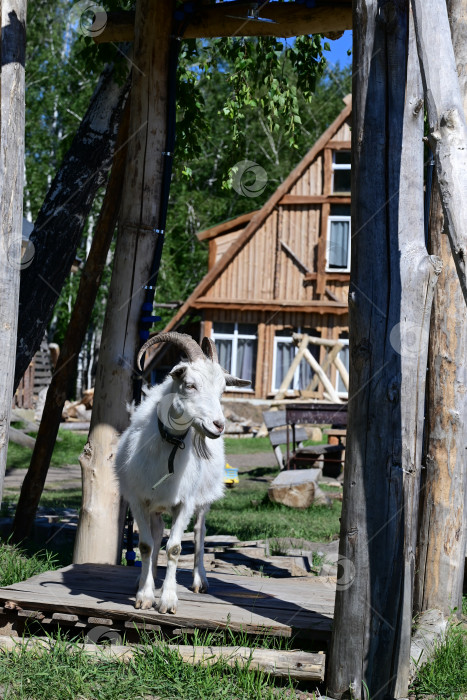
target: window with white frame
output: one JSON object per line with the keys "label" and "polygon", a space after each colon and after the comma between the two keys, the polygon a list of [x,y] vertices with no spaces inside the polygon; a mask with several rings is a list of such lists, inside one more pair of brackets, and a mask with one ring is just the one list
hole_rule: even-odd
{"label": "window with white frame", "polygon": [[327,228],[326,255],[326,271],[350,271],[351,235],[351,228],[350,205],[331,205]]}
{"label": "window with white frame", "polygon": [[350,193],[351,189],[351,151],[339,150],[337,151],[333,151],[332,174],[332,192],[338,194]]}
{"label": "window with white frame", "polygon": [[[287,329],[276,331],[274,341],[272,392],[278,391],[295,356],[298,350],[297,346],[293,342],[292,334],[294,331]],[[314,373],[308,362],[302,359],[294,374],[293,380],[289,386],[289,390],[305,390],[309,385],[314,377]],[[319,358],[320,346],[310,344],[308,349],[319,363]],[[319,336],[319,333],[313,329],[297,330],[312,336]]]}
{"label": "window with white frame", "polygon": [[[221,366],[228,370],[232,375],[252,382],[250,389],[254,388],[256,368],[257,346],[257,325],[251,324],[214,322],[213,327],[212,338],[215,342]],[[228,390],[236,390],[232,387],[228,387]]]}
{"label": "window with white frame", "polygon": [[[344,344],[344,348],[339,352],[338,357],[342,362],[348,373],[349,371],[349,346],[348,333],[344,331],[339,337],[339,341]],[[339,396],[343,398],[348,398],[348,392],[342,380],[341,376],[339,372],[337,372],[336,383],[336,389]]]}

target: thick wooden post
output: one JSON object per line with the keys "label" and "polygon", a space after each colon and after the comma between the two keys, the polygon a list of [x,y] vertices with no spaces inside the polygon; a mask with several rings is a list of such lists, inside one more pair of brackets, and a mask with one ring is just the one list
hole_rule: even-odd
{"label": "thick wooden post", "polygon": [[340,543],[341,562],[346,574],[338,583],[327,692],[333,697],[367,698],[365,685],[372,700],[407,696],[418,497],[424,412],[424,399],[429,320],[434,286],[440,270],[439,261],[428,256],[424,242],[423,213],[423,98],[413,31],[409,42],[409,2],[382,4],[376,0],[357,0],[354,7],[354,62],[352,152],[353,183],[352,200],[352,257],[350,295],[350,372],[349,419]]}
{"label": "thick wooden post", "polygon": [[[434,182],[430,218],[430,250],[443,260],[443,270],[435,292],[430,339],[427,416],[427,458],[421,494],[421,510],[415,594],[415,609],[420,612],[436,608],[449,615],[454,607],[461,613],[465,549],[464,511],[466,504],[467,477],[465,408],[467,395],[466,374],[467,332],[467,312],[447,236],[444,233],[444,218],[438,186]],[[467,0],[447,0],[448,13],[465,113],[467,105]]]}
{"label": "thick wooden post", "polygon": [[74,559],[76,563],[91,562],[116,563],[119,556],[119,512],[120,496],[113,469],[113,459],[119,435],[128,423],[127,406],[133,399],[132,381],[136,351],[140,344],[138,326],[145,285],[149,277],[157,236],[154,230],[157,226],[161,193],[163,157],[166,141],[168,81],[168,61],[174,2],[165,0],[138,0],[136,7],[134,66],[132,76],[131,105],[128,151],[123,194],[119,218],[118,237],[97,372],[91,428],[87,444],[80,460],[83,473],[83,503],[75,546]]}
{"label": "thick wooden post", "polygon": [[445,0],[412,0],[415,22],[418,49],[423,79],[429,127],[430,144],[434,154],[439,187],[446,225],[446,229],[465,301],[467,304],[467,208],[465,204],[467,200],[467,126],[460,89]]}
{"label": "thick wooden post", "polygon": [[1,180],[0,213],[0,375],[0,502],[2,495],[7,453],[9,426],[13,392],[21,260],[24,163],[25,85],[26,13],[27,0],[2,0],[1,5],[1,87],[0,110],[1,127],[0,134],[0,176]]}

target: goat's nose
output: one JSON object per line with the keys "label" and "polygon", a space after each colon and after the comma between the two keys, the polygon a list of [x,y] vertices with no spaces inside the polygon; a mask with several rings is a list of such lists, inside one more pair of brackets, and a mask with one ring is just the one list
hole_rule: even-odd
{"label": "goat's nose", "polygon": [[214,421],[213,422],[214,425],[221,433],[224,429],[224,422],[220,420],[216,420]]}

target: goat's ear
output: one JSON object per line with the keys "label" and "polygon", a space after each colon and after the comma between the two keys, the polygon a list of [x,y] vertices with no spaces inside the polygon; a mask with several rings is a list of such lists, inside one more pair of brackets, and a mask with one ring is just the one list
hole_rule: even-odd
{"label": "goat's ear", "polygon": [[246,380],[235,377],[228,373],[226,373],[225,376],[226,384],[227,386],[246,387],[251,386],[251,382],[250,380]]}
{"label": "goat's ear", "polygon": [[177,379],[182,379],[184,376],[186,372],[187,368],[185,365],[177,365],[177,366],[173,368],[171,372],[169,373],[172,378]]}

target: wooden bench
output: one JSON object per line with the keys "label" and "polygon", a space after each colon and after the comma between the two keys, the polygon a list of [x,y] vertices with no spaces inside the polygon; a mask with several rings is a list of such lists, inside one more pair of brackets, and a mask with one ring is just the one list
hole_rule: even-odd
{"label": "wooden bench", "polygon": [[[336,463],[341,463],[342,444],[332,445],[327,444],[308,446],[303,446],[303,442],[308,440],[306,429],[287,422],[286,410],[263,412],[263,418],[268,431],[268,435],[280,469],[302,467],[313,464],[319,457],[330,456],[335,458]],[[287,452],[285,457],[281,449],[282,444],[287,447]]]}
{"label": "wooden bench", "polygon": [[[285,409],[287,425],[291,426],[293,436],[297,424],[324,425],[330,425],[331,429],[346,429],[348,416],[346,403],[330,403],[326,402],[306,403],[297,403],[289,402]],[[322,451],[323,459],[323,475],[333,477],[340,476],[343,462],[344,446],[342,438],[334,434],[332,444],[327,445],[327,449]],[[303,466],[307,456],[300,451],[296,454],[292,453],[292,459],[297,462],[297,466]],[[292,436],[293,451],[295,451],[295,441]],[[308,458],[314,453],[308,453]]]}

